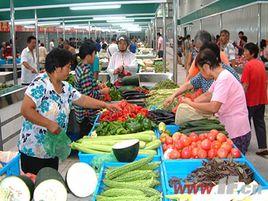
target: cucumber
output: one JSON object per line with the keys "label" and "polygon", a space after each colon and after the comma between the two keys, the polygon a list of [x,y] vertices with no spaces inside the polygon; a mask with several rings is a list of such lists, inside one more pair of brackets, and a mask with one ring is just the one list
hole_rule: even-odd
{"label": "cucumber", "polygon": [[147,150],[154,150],[161,146],[161,141],[158,139],[155,140],[147,144],[144,149]]}
{"label": "cucumber", "polygon": [[225,130],[224,126],[220,125],[206,125],[208,126],[203,126],[188,128],[180,131],[181,133],[185,133],[186,134],[191,132],[200,131],[205,131],[215,129],[219,131],[223,131]]}
{"label": "cucumber", "polygon": [[67,200],[67,191],[65,183],[62,177],[58,171],[54,169],[49,167],[45,167],[39,171],[36,177],[35,187],[34,194],[34,200],[37,201],[62,201]]}

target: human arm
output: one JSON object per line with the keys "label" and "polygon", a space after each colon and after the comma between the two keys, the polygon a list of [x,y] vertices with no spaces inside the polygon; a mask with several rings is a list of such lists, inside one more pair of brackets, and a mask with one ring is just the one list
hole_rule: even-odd
{"label": "human arm", "polygon": [[250,63],[247,63],[244,67],[241,78],[241,82],[244,90],[245,92],[246,93],[248,89],[249,85],[250,75],[250,71],[249,73],[250,69],[250,66],[249,68]]}
{"label": "human arm", "polygon": [[201,103],[210,102],[210,101],[212,97],[212,93],[207,91],[208,92],[206,92],[202,94],[196,98],[195,97],[194,102],[199,103]]}

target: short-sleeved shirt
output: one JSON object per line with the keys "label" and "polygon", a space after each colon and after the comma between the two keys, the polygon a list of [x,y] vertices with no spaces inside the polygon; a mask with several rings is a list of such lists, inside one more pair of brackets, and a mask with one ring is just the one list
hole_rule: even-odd
{"label": "short-sleeved shirt", "polygon": [[228,42],[230,43],[227,43],[227,45],[223,47],[222,48],[227,56],[228,56],[228,60],[230,61],[235,59],[235,49],[232,43]]}
{"label": "short-sleeved shirt", "polygon": [[[62,129],[66,132],[68,124],[68,119],[72,103],[80,98],[81,94],[69,84],[66,81],[62,82],[62,93],[58,94],[55,90],[50,80],[48,75],[45,73],[41,74],[30,84],[25,93],[34,102],[36,106],[36,111],[41,115],[53,121],[57,122]],[[46,152],[43,146],[45,137],[47,133],[47,129],[43,127],[36,125],[24,118],[23,120],[22,127],[18,144],[19,150],[23,153],[27,155],[32,157],[43,158],[51,158]]]}
{"label": "short-sleeved shirt", "polygon": [[[195,65],[195,57],[194,59],[189,70],[189,74],[192,78],[193,77],[199,73],[199,69],[198,66]],[[226,52],[220,51],[220,54],[221,62],[227,65],[230,65],[227,55],[224,53]],[[197,54],[196,55],[197,57]]]}
{"label": "short-sleeved shirt", "polygon": [[[200,71],[195,77],[190,80],[191,85],[193,86],[195,90],[199,89],[201,88],[203,92],[209,91],[208,90],[214,81],[213,79],[208,80],[205,78],[204,77]],[[227,65],[222,63],[222,67],[227,70],[240,82],[240,78],[236,71],[230,66]]]}
{"label": "short-sleeved shirt", "polygon": [[163,51],[163,44],[164,40],[162,36],[161,35],[158,39],[158,48],[157,46],[158,51]]}
{"label": "short-sleeved shirt", "polygon": [[250,126],[248,118],[248,112],[247,108],[245,95],[244,90],[241,83],[227,70],[223,70],[219,75],[216,81],[212,85],[208,91],[212,93],[212,97],[211,101],[214,101],[222,103],[221,107],[216,115],[219,117],[220,122],[224,125],[227,132],[228,132],[231,139],[242,136],[250,132]]}
{"label": "short-sleeved shirt", "polygon": [[[93,75],[93,73],[91,70],[91,65],[87,64],[89,65],[80,65],[76,67],[75,72],[75,80],[74,87],[81,93],[96,99],[102,99],[103,97],[101,93],[100,88],[96,80]],[[89,119],[90,122],[93,123],[95,118],[98,112],[98,110],[90,109],[86,109],[76,105],[74,106],[75,110],[76,120],[78,123],[82,123],[82,122],[85,118]]]}
{"label": "short-sleeved shirt", "polygon": [[266,80],[267,82],[265,67],[262,61],[261,61],[257,59],[253,59],[246,63],[244,67],[241,80],[242,80],[242,83],[248,84],[248,88],[246,94],[247,105],[251,107],[252,106],[260,105],[262,104],[266,104],[267,102],[267,92],[266,94],[267,89],[267,85]]}
{"label": "short-sleeved shirt", "polygon": [[23,62],[27,62],[31,67],[37,70],[37,62],[35,49],[32,54],[28,47],[27,47],[22,51],[21,56],[22,69],[21,76],[21,82],[25,84],[30,84],[34,78],[38,75],[33,73],[23,65]]}

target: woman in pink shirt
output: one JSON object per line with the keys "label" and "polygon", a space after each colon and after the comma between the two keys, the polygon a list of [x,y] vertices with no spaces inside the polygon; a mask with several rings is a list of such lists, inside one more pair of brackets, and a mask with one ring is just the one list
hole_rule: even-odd
{"label": "woman in pink shirt", "polygon": [[222,68],[220,61],[219,55],[217,55],[210,49],[203,49],[198,55],[196,59],[197,65],[205,71],[209,75],[213,77],[215,81],[210,88],[208,93],[204,94],[202,98],[198,98],[199,101],[192,102],[190,99],[184,99],[183,102],[193,107],[197,110],[207,113],[216,114],[219,118],[220,122],[224,125],[226,130],[236,146],[238,147],[243,154],[245,154],[249,145],[251,137],[251,131],[248,119],[248,113],[244,91],[242,86],[240,82],[228,71]]}

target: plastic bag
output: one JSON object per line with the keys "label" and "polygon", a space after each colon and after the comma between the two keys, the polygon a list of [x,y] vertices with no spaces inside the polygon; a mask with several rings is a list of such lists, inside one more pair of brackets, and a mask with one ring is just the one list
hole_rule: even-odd
{"label": "plastic bag", "polygon": [[206,118],[211,119],[209,118],[213,118],[213,115],[205,114],[199,112],[192,107],[187,104],[183,103],[181,103],[178,107],[176,113],[175,120],[175,124],[179,125],[189,121],[202,119]]}
{"label": "plastic bag", "polygon": [[52,158],[57,157],[61,160],[65,160],[70,155],[71,151],[70,145],[71,141],[69,137],[66,134],[64,130],[60,130],[62,131],[57,135],[53,134],[49,132],[45,135],[44,146],[45,151],[49,154]]}
{"label": "plastic bag", "polygon": [[92,162],[92,167],[98,172],[100,171],[102,166],[104,162],[118,162],[113,153],[109,154],[99,154],[93,157]]}

